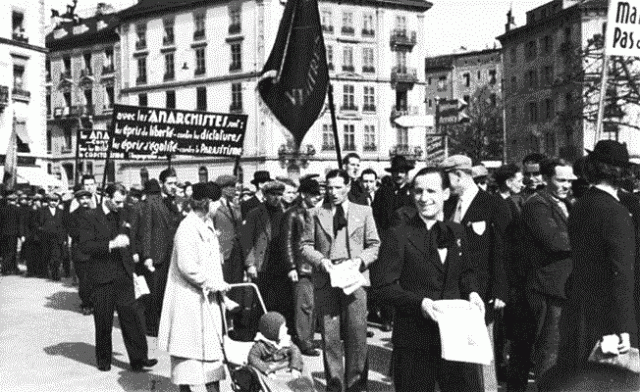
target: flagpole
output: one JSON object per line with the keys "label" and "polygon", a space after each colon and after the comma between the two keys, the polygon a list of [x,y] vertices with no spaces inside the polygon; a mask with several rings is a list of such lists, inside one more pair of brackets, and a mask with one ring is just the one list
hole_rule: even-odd
{"label": "flagpole", "polygon": [[333,93],[333,87],[331,83],[328,84],[328,89],[329,107],[331,116],[333,133],[334,139],[334,145],[335,145],[339,169],[343,168],[341,152],[340,144],[337,126]]}
{"label": "flagpole", "polygon": [[604,108],[604,104],[606,93],[606,88],[608,75],[607,56],[606,42],[605,40],[603,51],[603,57],[600,89],[600,93],[597,120],[595,136],[594,145],[599,141],[602,133],[603,125]]}
{"label": "flagpole", "polygon": [[107,175],[111,158],[111,153],[113,142],[115,135],[115,120],[112,120],[110,127],[109,136],[109,147],[106,152],[105,166],[104,169],[102,183],[102,188],[101,193],[100,204],[102,204],[104,197],[106,185]]}

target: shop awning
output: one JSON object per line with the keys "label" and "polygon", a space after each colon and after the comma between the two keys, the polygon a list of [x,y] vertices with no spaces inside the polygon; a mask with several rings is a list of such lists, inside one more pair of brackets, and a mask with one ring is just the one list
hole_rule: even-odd
{"label": "shop awning", "polygon": [[46,173],[46,171],[39,167],[22,167],[18,166],[17,171],[18,178],[17,183],[27,183],[33,186],[40,187],[44,189],[49,190],[56,188],[63,188],[63,182],[54,175]]}

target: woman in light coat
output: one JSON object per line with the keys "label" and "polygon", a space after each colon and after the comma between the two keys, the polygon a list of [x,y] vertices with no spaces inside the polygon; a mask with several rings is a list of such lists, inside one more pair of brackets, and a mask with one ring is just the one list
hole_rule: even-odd
{"label": "woman in light coat", "polygon": [[219,391],[219,381],[225,377],[223,365],[222,339],[221,294],[227,291],[229,286],[223,279],[220,248],[217,236],[209,217],[218,208],[221,189],[213,183],[199,184],[193,185],[192,210],[181,223],[176,233],[160,322],[158,341],[158,347],[171,355],[171,375],[173,383],[179,385],[181,392],[194,391]]}

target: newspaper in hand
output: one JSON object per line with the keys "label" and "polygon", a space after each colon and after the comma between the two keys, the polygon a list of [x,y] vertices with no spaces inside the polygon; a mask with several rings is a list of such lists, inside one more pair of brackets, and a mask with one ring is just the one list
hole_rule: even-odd
{"label": "newspaper in hand", "polygon": [[343,263],[334,265],[329,273],[332,287],[341,288],[346,295],[350,295],[366,283],[366,280],[355,265],[351,263],[345,262]]}

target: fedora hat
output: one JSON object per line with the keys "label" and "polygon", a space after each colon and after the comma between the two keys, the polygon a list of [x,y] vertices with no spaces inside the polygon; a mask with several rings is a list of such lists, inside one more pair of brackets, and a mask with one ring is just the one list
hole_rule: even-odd
{"label": "fedora hat", "polygon": [[257,171],[254,173],[254,177],[251,183],[257,187],[258,184],[266,182],[273,181],[272,180],[268,171]]}
{"label": "fedora hat", "polygon": [[384,170],[391,173],[396,172],[407,172],[415,168],[409,163],[404,156],[398,155],[392,158],[391,164],[391,168],[385,168]]}
{"label": "fedora hat", "polygon": [[586,149],[589,158],[604,163],[620,167],[626,167],[630,165],[628,149],[626,145],[613,140],[600,140],[593,149],[593,151]]}

